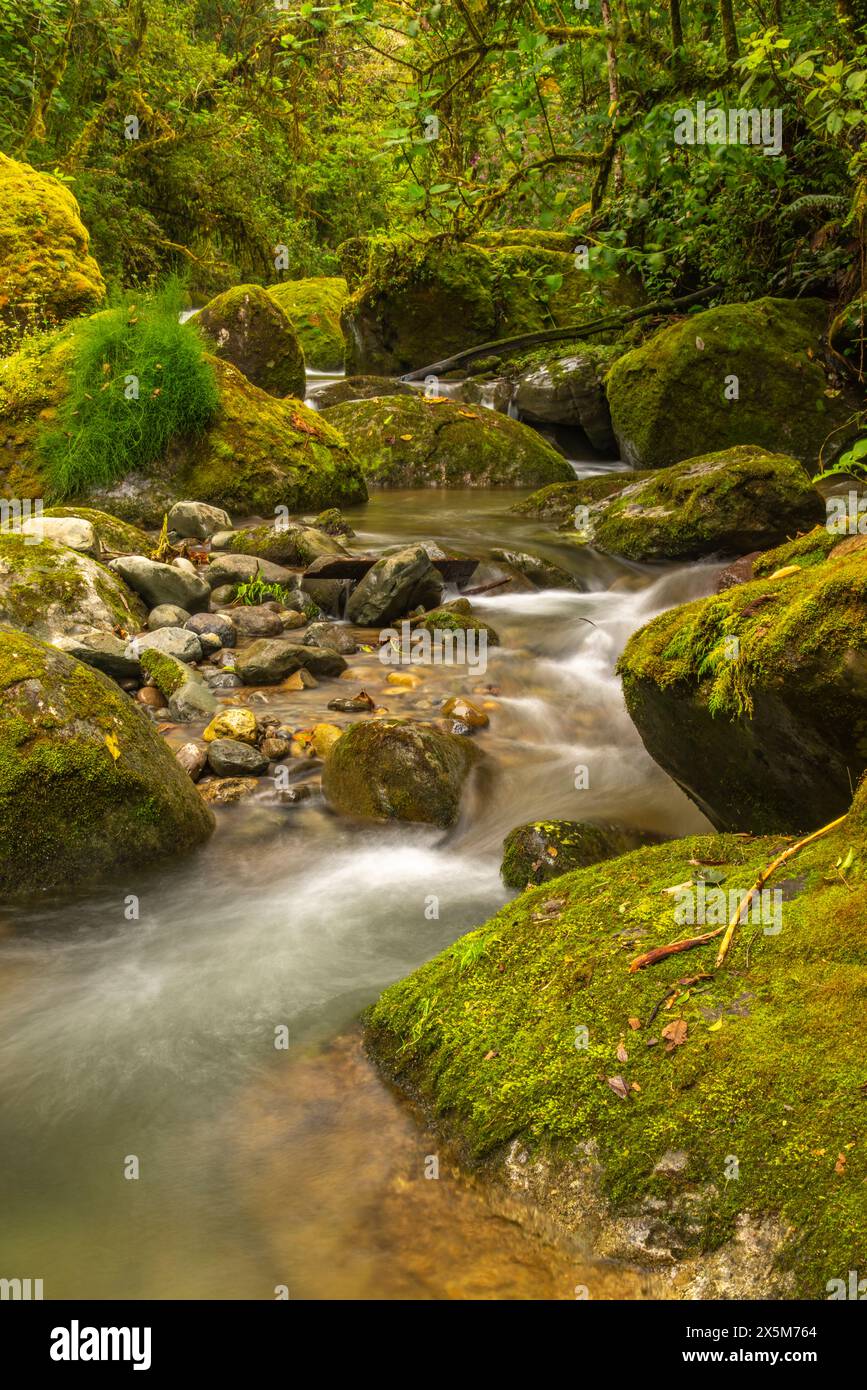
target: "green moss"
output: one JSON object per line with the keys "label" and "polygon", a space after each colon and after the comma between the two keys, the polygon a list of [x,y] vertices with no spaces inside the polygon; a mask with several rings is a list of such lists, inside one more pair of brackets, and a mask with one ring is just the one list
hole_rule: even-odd
{"label": "green moss", "polygon": [[38,542],[10,531],[0,534],[0,620],[46,638],[51,632],[80,624],[84,605],[93,594],[103,604],[102,619],[107,627],[118,627],[126,631],[143,626],[146,614],[140,601],[116,576],[93,559],[48,541]]}
{"label": "green moss", "polygon": [[491,626],[467,612],[444,607],[428,611],[423,617],[412,621],[411,626],[429,631],[485,633],[487,645],[495,646],[500,644],[499,636]]}
{"label": "green moss", "polygon": [[196,326],[208,339],[216,356],[234,364],[252,383],[273,396],[303,398],[306,384],[305,355],[289,316],[275,298],[258,285],[245,284],[232,287],[209,302],[196,318]]}
{"label": "green moss", "polygon": [[[713,973],[716,942],[630,975],[628,962],[639,953],[706,928],[677,925],[668,888],[691,879],[695,860],[720,864],[726,890],[749,887],[780,847],[777,838],[696,837],[646,849],[571,873],[519,896],[482,927],[385,992],[367,1016],[367,1044],[389,1074],[419,1097],[475,1159],[498,1153],[514,1137],[535,1153],[569,1155],[582,1140],[598,1142],[605,1196],[615,1213],[631,1213],[644,1198],[663,1195],[653,1169],[667,1148],[689,1152],[689,1183],[714,1185],[695,1246],[713,1249],[729,1237],[739,1212],[779,1215],[794,1231],[784,1254],[799,1297],[824,1298],[826,1281],[850,1269],[860,1248],[867,1212],[867,1153],[859,1117],[864,1058],[855,1020],[867,1003],[864,927],[867,853],[864,819],[852,823],[800,853],[792,866],[801,886],[782,906],[782,932],[766,937],[761,925],[744,925],[738,931],[728,967]],[[661,1029],[677,1018],[687,1023],[686,1042],[667,1054]],[[833,865],[852,848],[855,858],[844,885]],[[630,1091],[625,1101],[605,1081],[620,1074]],[[728,1155],[739,1160],[739,1181],[724,1180]],[[834,1171],[840,1153],[846,1155],[845,1175]]]}
{"label": "green moss", "polygon": [[519,889],[558,877],[567,872],[623,853],[635,845],[635,838],[611,827],[603,827],[581,822],[556,820],[534,822],[519,826],[510,831],[504,842],[501,875],[507,887]]}
{"label": "green moss", "polygon": [[98,266],[89,251],[89,238],[80,217],[78,205],[70,190],[49,174],[38,172],[29,165],[0,155],[0,324],[12,330],[12,335],[54,325],[66,319],[97,308],[105,298],[105,285]]}
{"label": "green moss", "polygon": [[214,819],[169,750],[134,705],[107,676],[21,633],[0,632],[0,891],[9,893],[43,889],[89,879],[105,871],[190,849],[211,834]]}
{"label": "green moss", "polygon": [[807,533],[766,552],[757,558],[753,567],[753,577],[758,578],[768,577],[778,570],[794,564],[806,568],[823,562],[840,539],[839,535],[831,534],[825,526],[816,526]]}
{"label": "green moss", "polygon": [[[822,365],[821,341],[826,328],[827,306],[819,300],[786,301],[767,298],[748,304],[725,305],[688,317],[660,331],[641,346],[619,358],[608,373],[607,384],[612,421],[625,460],[639,468],[662,467],[711,451],[745,443],[796,456],[815,473],[820,446],[853,411],[853,401],[830,385]],[[738,399],[727,399],[725,393],[732,377],[737,377]],[[845,441],[845,432],[834,436],[838,447]]]}
{"label": "green moss", "polygon": [[362,818],[430,823],[446,828],[458,818],[462,790],[468,773],[481,755],[471,740],[416,724],[381,719],[352,725],[331,749],[323,771],[323,790],[330,804],[341,813]]}
{"label": "green moss", "polygon": [[636,560],[687,559],[722,553],[747,553],[782,541],[790,534],[810,527],[824,515],[824,504],[798,460],[747,445],[693,458],[661,470],[594,505],[590,516],[589,535],[596,548]]}
{"label": "green moss", "polygon": [[343,371],[345,359],[345,346],[340,316],[349,295],[347,281],[341,277],[317,277],[295,281],[289,281],[269,288],[269,293],[290,319],[300,341],[308,367],[321,371]]}
{"label": "green moss", "polygon": [[140,655],[140,662],[142,669],[163,696],[167,700],[191,678],[192,672],[185,664],[175,658],[151,648],[146,648]]}
{"label": "green moss", "polygon": [[346,437],[367,478],[377,486],[417,487],[422,486],[522,486],[573,478],[572,466],[536,432],[502,414],[484,409],[470,410],[448,401],[416,397],[390,396],[346,403],[325,409],[320,415]]}
{"label": "green moss", "polygon": [[758,579],[664,613],[631,637],[618,664],[627,706],[651,755],[724,827],[765,831],[813,828],[837,816],[848,803],[853,783],[867,765],[867,552],[861,551],[775,579]]}

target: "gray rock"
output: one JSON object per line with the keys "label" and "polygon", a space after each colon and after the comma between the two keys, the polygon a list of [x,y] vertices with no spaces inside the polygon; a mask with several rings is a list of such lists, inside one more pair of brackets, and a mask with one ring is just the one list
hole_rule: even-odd
{"label": "gray rock", "polygon": [[53,645],[117,680],[129,678],[141,678],[141,668],[137,656],[129,650],[129,643],[108,632],[95,632],[72,636],[58,636]]}
{"label": "gray rock", "polygon": [[608,452],[616,446],[603,383],[605,372],[610,365],[611,355],[589,350],[528,371],[517,381],[512,400],[522,419],[537,424],[557,424],[581,428],[594,448]]}
{"label": "gray rock", "polygon": [[181,536],[207,540],[216,533],[231,528],[231,517],[222,509],[202,502],[190,501],[179,501],[173,505],[168,514],[168,526]]}
{"label": "gray rock", "polygon": [[147,626],[150,631],[155,631],[161,628],[170,627],[184,627],[190,617],[189,611],[174,604],[161,604],[151,610],[147,622]]}
{"label": "gray rock", "polygon": [[207,750],[190,741],[177,750],[176,759],[195,783],[198,781],[207,763]]}
{"label": "gray rock", "polygon": [[298,576],[292,571],[270,561],[253,556],[224,553],[220,553],[211,563],[206,572],[208,584],[212,590],[224,585],[234,585],[251,580],[257,573],[265,583],[280,583],[290,590],[298,587]]}
{"label": "gray rock", "polygon": [[178,722],[192,722],[210,717],[218,707],[217,700],[204,683],[196,679],[192,679],[181,685],[170,697],[168,707],[171,717]]}
{"label": "gray rock", "polygon": [[278,614],[266,606],[243,605],[232,611],[238,637],[249,638],[270,637],[279,635],[283,630],[283,624]]}
{"label": "gray rock", "polygon": [[76,551],[99,559],[102,549],[93,526],[89,521],[74,517],[55,517],[42,515],[29,517],[20,526],[21,534],[55,542]]}
{"label": "gray rock", "polygon": [[361,626],[373,626],[390,623],[420,606],[426,609],[435,608],[441,599],[443,586],[440,576],[424,547],[419,545],[407,547],[393,555],[381,558],[366,574],[351,593],[346,606],[346,616],[352,622]]}
{"label": "gray rock", "polygon": [[204,672],[204,678],[209,690],[231,690],[243,687],[243,680],[232,671],[216,669]]}
{"label": "gray rock", "polygon": [[109,568],[118,575],[152,607],[167,604],[175,604],[191,613],[206,609],[210,600],[210,587],[203,579],[186,573],[174,567],[138,556],[123,556],[110,562]]}
{"label": "gray rock", "polygon": [[215,654],[222,649],[223,645],[221,639],[216,633],[206,632],[198,635],[198,639],[204,657],[207,658]]}
{"label": "gray rock", "polygon": [[232,584],[223,584],[212,590],[210,607],[211,611],[215,611],[223,606],[227,606],[232,603],[235,595],[235,586]]}
{"label": "gray rock", "polygon": [[233,530],[221,530],[214,533],[210,538],[210,546],[212,551],[217,550],[225,550],[230,546],[235,534]]}
{"label": "gray rock", "polygon": [[210,767],[219,776],[259,776],[267,770],[268,760],[258,749],[234,739],[222,738],[209,743],[207,756]]}
{"label": "gray rock", "polygon": [[221,644],[225,647],[234,647],[237,637],[235,625],[227,614],[199,613],[190,618],[184,625],[187,630],[195,633],[200,636],[204,634],[213,634],[220,638]]}
{"label": "gray rock", "polygon": [[526,553],[495,548],[491,553],[492,557],[524,576],[538,589],[571,589],[583,591],[587,588],[583,581],[554,563]]}
{"label": "gray rock", "polygon": [[180,627],[162,627],[153,632],[140,634],[131,640],[130,647],[138,653],[148,649],[152,649],[186,663],[202,661],[202,647],[197,635]]}
{"label": "gray rock", "polygon": [[258,640],[236,656],[236,672],[247,685],[277,684],[301,668],[305,668],[316,676],[338,676],[348,665],[341,656],[329,650],[276,640]]}
{"label": "gray rock", "polygon": [[326,622],[317,622],[310,625],[302,639],[305,645],[315,646],[331,650],[343,655],[350,655],[358,652],[358,645],[347,627],[338,624]]}

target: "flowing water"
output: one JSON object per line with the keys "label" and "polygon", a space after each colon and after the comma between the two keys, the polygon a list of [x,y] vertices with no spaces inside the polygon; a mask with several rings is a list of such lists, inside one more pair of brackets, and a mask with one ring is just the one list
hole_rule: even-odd
{"label": "flowing water", "polygon": [[[542,817],[601,818],[673,836],[707,827],[700,814],[648,758],[625,711],[613,666],[628,634],[663,608],[711,592],[714,567],[653,569],[603,559],[506,510],[522,493],[425,491],[381,494],[349,516],[363,552],[423,538],[482,557],[494,546],[531,549],[581,575],[588,590],[485,594],[473,599],[474,610],[500,632],[502,646],[489,649],[486,672],[424,667],[419,690],[397,694],[373,653],[351,658],[349,681],[302,692],[244,692],[252,707],[303,727],[324,718],[327,699],[362,686],[393,712],[435,713],[445,694],[468,694],[489,704],[491,725],[479,735],[495,770],[452,833],[411,826],[360,826],[331,816],[318,794],[286,806],[266,779],[252,798],[217,811],[219,828],[206,848],[187,859],[56,899],[41,899],[0,917],[0,1180],[3,1191],[0,1276],[44,1279],[45,1297],[273,1298],[278,1287],[299,1298],[567,1298],[592,1276],[595,1297],[643,1297],[651,1286],[634,1272],[547,1244],[499,1209],[484,1185],[460,1175],[445,1158],[439,1181],[425,1179],[425,1158],[439,1150],[416,1116],[383,1085],[361,1051],[356,1018],[377,993],[496,910],[508,897],[497,874],[502,836],[517,823]],[[575,790],[578,765],[588,768],[589,788]],[[439,898],[439,918],[424,915],[430,894]]]}

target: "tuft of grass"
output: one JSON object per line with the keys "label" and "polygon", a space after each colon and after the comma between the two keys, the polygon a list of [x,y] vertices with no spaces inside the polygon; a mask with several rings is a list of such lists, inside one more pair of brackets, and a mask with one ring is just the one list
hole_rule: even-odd
{"label": "tuft of grass", "polygon": [[178,280],[171,280],[152,295],[128,294],[111,308],[77,322],[73,327],[74,350],[68,392],[54,419],[39,438],[39,450],[46,466],[51,494],[57,499],[79,495],[98,487],[111,485],[135,468],[143,468],[162,456],[173,438],[200,436],[214,417],[220,404],[216,378],[204,355],[204,346],[195,328],[178,320],[184,297]]}

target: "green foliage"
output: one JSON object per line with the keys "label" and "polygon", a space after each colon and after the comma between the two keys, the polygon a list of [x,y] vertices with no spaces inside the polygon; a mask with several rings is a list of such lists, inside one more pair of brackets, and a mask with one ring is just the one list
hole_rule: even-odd
{"label": "green foliage", "polygon": [[235,601],[247,605],[257,606],[269,601],[277,601],[287,606],[295,599],[295,595],[279,583],[263,581],[262,575],[258,572],[251,580],[243,582],[237,585],[235,591]]}
{"label": "green foliage", "polygon": [[64,498],[114,483],[130,471],[160,458],[175,436],[194,436],[204,431],[216,413],[220,402],[215,378],[195,328],[178,320],[183,297],[179,283],[171,281],[159,292],[147,298],[130,294],[112,308],[76,322],[72,327],[73,353],[69,376],[69,389],[52,422],[40,435],[39,450],[45,463],[52,497]]}

